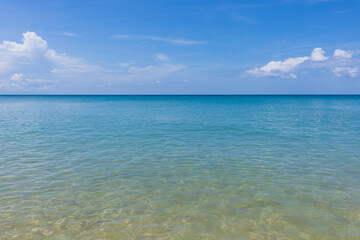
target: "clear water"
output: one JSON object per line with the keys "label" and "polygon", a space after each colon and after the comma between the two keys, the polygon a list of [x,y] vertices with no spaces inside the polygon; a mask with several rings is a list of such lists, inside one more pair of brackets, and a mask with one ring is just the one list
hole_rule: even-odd
{"label": "clear water", "polygon": [[0,104],[0,239],[293,239],[360,239],[360,96],[22,96],[1,96]]}

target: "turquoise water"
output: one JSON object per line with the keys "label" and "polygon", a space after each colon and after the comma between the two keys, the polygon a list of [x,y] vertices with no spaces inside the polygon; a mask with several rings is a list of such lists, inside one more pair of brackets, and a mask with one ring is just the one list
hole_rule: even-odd
{"label": "turquoise water", "polygon": [[1,96],[0,104],[0,239],[287,239],[360,239],[360,96]]}

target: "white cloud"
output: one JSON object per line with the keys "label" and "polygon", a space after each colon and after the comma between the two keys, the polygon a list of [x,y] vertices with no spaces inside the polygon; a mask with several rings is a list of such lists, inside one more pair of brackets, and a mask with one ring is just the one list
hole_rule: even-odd
{"label": "white cloud", "polygon": [[26,52],[45,51],[47,48],[47,42],[40,37],[34,32],[29,32],[23,33],[23,40],[22,38],[23,43],[21,44],[15,42],[7,41],[4,40],[2,44],[0,44],[0,50],[12,52]]}
{"label": "white cloud", "polygon": [[269,72],[276,70],[283,72],[288,72],[292,70],[299,65],[309,59],[309,57],[300,57],[296,58],[289,58],[284,61],[272,61],[270,62],[266,65],[260,68],[262,71]]}
{"label": "white cloud", "polygon": [[321,48],[314,48],[312,52],[310,58],[313,61],[324,61],[328,59],[329,57],[324,56],[325,51]]}
{"label": "white cloud", "polygon": [[0,72],[8,72],[24,63],[29,64],[36,64],[35,57],[41,57],[50,60],[56,67],[52,71],[53,73],[76,72],[88,72],[100,69],[99,67],[85,63],[85,61],[79,58],[75,58],[68,56],[65,54],[59,54],[54,50],[48,48],[48,43],[34,32],[27,31],[29,32],[23,33],[22,43],[13,42],[4,40],[0,46]]}
{"label": "white cloud", "polygon": [[19,81],[23,80],[23,74],[21,73],[15,73],[11,76],[10,80],[15,81]]}
{"label": "white cloud", "polygon": [[164,62],[169,61],[170,61],[169,57],[167,55],[159,53],[159,54],[156,55],[156,58],[161,61],[166,61]]}
{"label": "white cloud", "polygon": [[113,35],[115,36],[111,36],[111,38],[126,39],[139,39],[155,41],[165,42],[177,45],[194,45],[203,44],[206,42],[200,41],[189,40],[181,39],[170,38],[154,36],[150,36],[132,35],[134,36],[126,35]]}
{"label": "white cloud", "polygon": [[[159,84],[161,79],[166,78],[171,74],[186,68],[181,64],[172,64],[166,63],[171,60],[167,55],[159,53],[155,57],[162,62],[152,65],[136,66],[134,61],[120,63],[110,64],[113,68],[116,64],[118,69],[107,69],[100,66],[87,63],[83,58],[76,58],[57,51],[48,47],[48,43],[34,32],[27,32],[23,34],[22,42],[8,41],[3,41],[0,45],[0,87],[1,91],[36,91],[54,89],[52,84],[60,82],[54,79],[60,79],[66,84],[70,84],[69,80],[80,80],[76,83],[79,87],[80,81],[94,84],[100,81],[105,81],[110,84],[121,81],[131,81],[139,84],[146,83],[150,83]],[[177,39],[173,44],[193,44],[190,42],[183,42]],[[158,41],[171,41],[175,39],[165,39]],[[152,37],[146,36],[145,38],[151,39]],[[86,75],[83,73],[91,73]]]}
{"label": "white cloud", "polygon": [[28,63],[29,59],[30,59],[36,55],[44,52],[47,48],[47,42],[33,32],[27,32],[23,34],[22,43],[12,42],[14,41],[8,41],[4,40],[0,46],[0,72],[5,72],[9,71],[14,68],[16,64],[21,63]]}
{"label": "white cloud", "polygon": [[299,57],[297,58],[289,58],[283,61],[272,61],[260,68],[255,68],[246,72],[248,74],[258,76],[280,76],[287,77],[296,78],[296,75],[292,73],[292,74],[283,75],[285,74],[283,73],[287,73],[293,70],[301,64],[305,62],[305,61],[309,59],[309,57]]}
{"label": "white cloud", "polygon": [[333,72],[334,72],[336,76],[343,76],[356,77],[358,72],[359,61],[355,59],[351,59],[352,55],[352,52],[339,49],[335,50],[333,57],[328,57],[324,55],[325,51],[321,48],[314,48],[310,56],[311,57],[305,56],[306,57],[289,58],[283,61],[272,61],[268,63],[264,66],[259,68],[257,66],[253,69],[247,70],[242,76],[252,75],[258,77],[275,76],[282,77],[295,78],[297,77],[294,72],[300,67],[304,68],[305,67],[314,69],[317,68],[327,68]]}
{"label": "white cloud", "polygon": [[348,76],[354,78],[356,77],[358,72],[358,68],[354,67],[335,67],[333,70],[334,74],[339,77],[344,76]]}
{"label": "white cloud", "polygon": [[342,49],[337,49],[334,51],[334,55],[332,56],[336,57],[347,58],[352,58],[352,53],[350,51],[340,50]]}

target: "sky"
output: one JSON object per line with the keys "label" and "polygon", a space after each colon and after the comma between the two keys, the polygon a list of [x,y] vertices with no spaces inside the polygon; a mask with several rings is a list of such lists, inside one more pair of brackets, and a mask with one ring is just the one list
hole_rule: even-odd
{"label": "sky", "polygon": [[199,0],[121,0],[60,0],[32,0],[0,0],[0,94],[360,94],[360,0],[269,0],[265,1]]}

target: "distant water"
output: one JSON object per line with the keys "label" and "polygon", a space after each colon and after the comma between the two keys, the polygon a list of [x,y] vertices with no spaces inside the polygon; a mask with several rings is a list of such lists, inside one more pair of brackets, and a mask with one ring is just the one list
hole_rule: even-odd
{"label": "distant water", "polygon": [[0,239],[242,239],[360,239],[360,96],[22,96],[1,96],[0,104]]}

